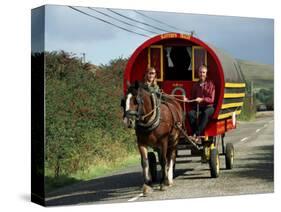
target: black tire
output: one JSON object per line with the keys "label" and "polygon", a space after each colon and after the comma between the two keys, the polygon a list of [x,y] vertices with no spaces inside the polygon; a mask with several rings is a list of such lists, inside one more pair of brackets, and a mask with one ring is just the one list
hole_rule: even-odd
{"label": "black tire", "polygon": [[149,152],[148,155],[149,168],[153,184],[155,182],[157,182],[157,164],[156,157],[154,153],[155,152]]}
{"label": "black tire", "polygon": [[233,168],[234,158],[234,148],[232,143],[227,143],[226,146],[225,157],[226,169],[231,169]]}
{"label": "black tire", "polygon": [[209,160],[210,169],[211,177],[213,178],[217,178],[219,175],[220,169],[219,156],[218,151],[215,147],[214,149],[211,149],[210,156],[210,162]]}

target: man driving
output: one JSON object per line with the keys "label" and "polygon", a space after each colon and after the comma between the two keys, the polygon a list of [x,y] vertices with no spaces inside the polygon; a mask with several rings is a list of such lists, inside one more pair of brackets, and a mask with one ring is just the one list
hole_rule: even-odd
{"label": "man driving", "polygon": [[[195,142],[199,142],[200,138],[200,136],[203,136],[203,132],[210,118],[214,112],[215,89],[215,85],[212,81],[207,79],[207,73],[208,71],[207,66],[203,65],[202,64],[199,68],[199,81],[194,84],[191,91],[191,100],[193,100],[192,106],[192,110],[188,113],[189,121],[192,130],[193,138]],[[199,116],[199,120],[197,120],[197,107],[199,107]],[[191,101],[186,98],[185,97],[185,101]]]}

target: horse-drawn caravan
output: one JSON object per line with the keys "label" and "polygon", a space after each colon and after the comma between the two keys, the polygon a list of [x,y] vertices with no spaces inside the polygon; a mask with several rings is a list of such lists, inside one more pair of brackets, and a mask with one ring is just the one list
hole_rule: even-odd
{"label": "horse-drawn caravan", "polygon": [[[224,139],[225,133],[230,130],[236,128],[236,116],[240,114],[245,94],[245,82],[239,66],[235,59],[222,51],[211,46],[192,36],[176,33],[169,33],[156,36],[148,40],[138,47],[129,59],[124,75],[124,94],[126,98],[124,102],[125,121],[136,121],[136,132],[139,148],[142,158],[142,164],[145,184],[149,184],[150,180],[155,180],[157,174],[156,167],[156,158],[153,153],[147,153],[147,146],[151,146],[159,153],[158,158],[162,168],[162,180],[163,184],[171,184],[178,143],[182,144],[185,143],[187,148],[191,149],[192,154],[201,156],[203,160],[209,162],[212,177],[218,177],[220,167],[219,156],[224,154],[226,161],[226,168],[231,169],[233,165],[234,150],[233,145],[229,143],[225,146]],[[198,79],[198,68],[204,63],[208,68],[208,79],[214,83],[215,87],[214,113],[205,129],[203,138],[200,144],[194,142],[189,138],[191,131],[187,115],[191,108],[191,104],[187,101],[182,101],[184,96],[191,99],[191,88]],[[143,80],[147,67],[154,67],[157,73],[157,82],[162,92],[155,98],[153,94],[147,94],[140,84],[135,82]],[[146,99],[145,95],[153,95]],[[165,125],[170,126],[165,130]],[[178,117],[179,112],[182,116]],[[177,105],[181,105],[180,109]],[[169,115],[166,111],[170,111]]]}

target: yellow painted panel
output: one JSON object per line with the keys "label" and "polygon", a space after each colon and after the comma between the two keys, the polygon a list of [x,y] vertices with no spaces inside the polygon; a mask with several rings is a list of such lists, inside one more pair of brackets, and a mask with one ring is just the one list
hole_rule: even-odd
{"label": "yellow painted panel", "polygon": [[148,67],[151,67],[151,48],[156,48],[160,49],[160,77],[157,78],[157,82],[158,81],[162,82],[163,80],[163,46],[161,45],[151,45],[148,49]]}
{"label": "yellow painted panel", "polygon": [[222,105],[222,109],[231,108],[236,107],[243,106],[243,102],[238,102],[236,103],[232,103],[224,104]]}
{"label": "yellow painted panel", "polygon": [[[195,53],[194,55],[195,49],[204,49],[204,47],[198,46],[192,46],[192,81],[198,81],[199,79],[200,78],[195,78],[195,62],[194,64],[195,58]],[[207,65],[207,52],[205,49],[205,65]]]}
{"label": "yellow painted panel", "polygon": [[[228,112],[230,113],[220,114],[218,117],[218,119],[222,119],[232,116],[233,112]],[[241,113],[241,110],[237,111],[235,111],[235,114],[238,115]]]}
{"label": "yellow painted panel", "polygon": [[227,83],[226,81],[225,86],[227,88],[242,88],[246,87],[246,84],[244,83]]}
{"label": "yellow painted panel", "polygon": [[245,97],[245,93],[225,93],[224,96],[224,98],[238,98]]}

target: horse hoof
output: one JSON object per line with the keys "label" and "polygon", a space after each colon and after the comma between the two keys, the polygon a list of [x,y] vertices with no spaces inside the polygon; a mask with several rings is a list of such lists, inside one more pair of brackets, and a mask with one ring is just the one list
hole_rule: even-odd
{"label": "horse hoof", "polygon": [[173,185],[173,181],[165,180],[164,183],[165,186],[171,187]]}
{"label": "horse hoof", "polygon": [[143,195],[144,197],[153,192],[153,188],[148,185],[144,184],[143,187],[142,191],[143,189]]}
{"label": "horse hoof", "polygon": [[173,182],[169,183],[168,184],[168,185],[166,186],[171,187],[173,186]]}
{"label": "horse hoof", "polygon": [[166,191],[167,189],[167,185],[163,184],[161,184],[160,187],[160,191]]}

